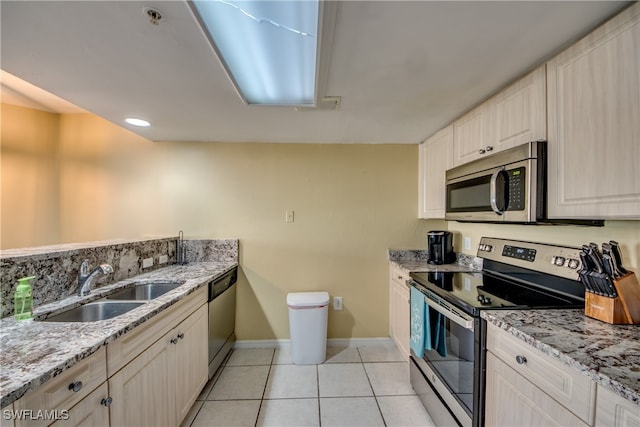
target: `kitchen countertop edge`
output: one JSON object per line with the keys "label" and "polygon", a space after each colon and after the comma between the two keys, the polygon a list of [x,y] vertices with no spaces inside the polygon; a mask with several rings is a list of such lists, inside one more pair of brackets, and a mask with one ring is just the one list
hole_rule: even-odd
{"label": "kitchen countertop edge", "polygon": [[[92,301],[105,295],[136,281],[145,280],[184,280],[184,284],[162,296],[147,302],[142,306],[115,318],[96,322],[81,322],[89,337],[85,343],[74,345],[71,351],[55,363],[49,363],[34,369],[14,369],[20,371],[19,379],[11,381],[4,377],[8,370],[10,373],[15,366],[7,367],[3,359],[1,378],[2,387],[0,407],[4,408],[16,401],[30,391],[35,389],[96,352],[103,347],[177,303],[217,278],[238,266],[238,262],[231,261],[227,262],[196,262],[183,265],[173,265],[134,277],[94,291]],[[23,326],[11,318],[2,318],[0,322],[0,343],[4,351]],[[62,331],[65,324],[69,330],[79,326],[77,323],[61,323],[55,324],[38,321],[30,321],[39,328],[44,327]],[[70,297],[60,302],[47,305],[53,313],[61,311],[54,306],[61,303],[68,309],[81,304],[77,301],[78,297]],[[33,311],[36,316],[42,311],[42,307]],[[27,360],[21,367],[35,364]],[[142,312],[132,313],[143,308]]]}

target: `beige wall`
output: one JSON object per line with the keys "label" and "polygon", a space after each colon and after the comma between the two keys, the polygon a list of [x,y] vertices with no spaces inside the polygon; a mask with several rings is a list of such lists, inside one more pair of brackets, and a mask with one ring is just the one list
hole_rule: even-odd
{"label": "beige wall", "polygon": [[0,157],[1,177],[1,210],[0,237],[3,247],[13,247],[43,245],[58,243],[59,239],[57,187],[58,189],[58,172],[57,155],[59,132],[59,115],[17,106],[2,104],[1,109]]}
{"label": "beige wall", "polygon": [[[174,236],[182,229],[187,238],[239,238],[242,273],[239,288],[238,339],[288,338],[288,313],[285,301],[287,292],[322,290],[344,298],[343,312],[329,311],[329,334],[331,338],[388,336],[388,248],[425,248],[425,233],[430,229],[448,228],[456,233],[455,250],[473,254],[481,235],[566,244],[578,244],[616,239],[621,243],[628,266],[639,269],[640,221],[608,221],[605,228],[496,225],[417,220],[417,145],[339,145],[291,144],[153,143],[90,114],[59,115],[2,105],[2,249],[55,243],[152,236]],[[295,223],[285,224],[285,210],[295,210]],[[472,251],[462,248],[462,236],[472,237]]]}
{"label": "beige wall", "polygon": [[[285,296],[288,292],[324,290],[344,298],[344,311],[329,311],[329,338],[388,336],[388,248],[425,248],[424,237],[432,222],[417,220],[417,145],[345,145],[181,143],[152,143],[90,114],[59,116],[58,166],[59,240],[65,242],[175,234],[183,229],[187,238],[239,238],[242,273],[239,288],[237,334],[240,339],[288,338],[288,313]],[[3,216],[3,227],[25,228],[23,222],[6,220]],[[295,210],[295,222],[285,223],[285,210]],[[26,239],[19,246],[43,244]],[[13,246],[3,239],[3,247]],[[33,205],[22,208],[29,212]]]}

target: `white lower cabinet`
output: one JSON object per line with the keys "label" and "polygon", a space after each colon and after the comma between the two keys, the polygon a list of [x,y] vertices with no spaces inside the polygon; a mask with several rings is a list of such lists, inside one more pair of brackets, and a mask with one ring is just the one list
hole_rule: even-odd
{"label": "white lower cabinet", "polygon": [[636,427],[640,426],[640,405],[636,405],[607,389],[599,385],[597,389],[597,395],[595,421],[595,427]]}
{"label": "white lower cabinet", "polygon": [[485,426],[588,426],[593,425],[596,391],[595,383],[590,378],[554,359],[492,324],[488,324],[487,336],[486,405]]}
{"label": "white lower cabinet", "polygon": [[109,380],[110,395],[113,399],[110,409],[111,426],[137,426],[141,425],[168,426],[179,425],[207,381],[208,370],[207,361],[207,305],[203,304],[200,308],[123,368]]}
{"label": "white lower cabinet", "polygon": [[109,424],[109,409],[107,400],[109,397],[107,383],[105,382],[89,395],[68,411],[64,419],[55,422],[52,426],[59,427],[103,427]]}
{"label": "white lower cabinet", "polygon": [[390,264],[390,302],[389,323],[390,335],[399,350],[408,361],[409,357],[410,325],[410,291],[405,282],[410,278],[404,271]]}
{"label": "white lower cabinet", "polygon": [[509,426],[513,427],[524,426],[588,426],[584,422],[530,382],[523,376],[511,368],[495,356],[490,351],[487,355],[486,403],[485,426]]}
{"label": "white lower cabinet", "polygon": [[[14,403],[14,410],[20,415],[15,421],[15,426],[44,426],[49,425],[56,421],[66,421],[62,425],[91,425],[90,422],[75,424],[76,420],[71,419],[71,414],[78,414],[90,411],[96,411],[93,422],[99,425],[108,425],[109,421],[107,407],[100,405],[100,399],[108,397],[104,392],[106,388],[106,352],[104,347],[95,353],[50,380],[37,389],[26,394]],[[98,400],[97,396],[102,396]],[[92,392],[96,390],[97,394]]]}

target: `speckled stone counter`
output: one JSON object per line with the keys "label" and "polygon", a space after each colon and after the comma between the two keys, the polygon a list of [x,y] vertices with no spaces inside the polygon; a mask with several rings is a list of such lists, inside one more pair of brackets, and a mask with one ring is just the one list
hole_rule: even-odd
{"label": "speckled stone counter", "polygon": [[481,317],[529,344],[546,354],[581,372],[603,386],[640,406],[640,325],[611,325],[585,316],[582,310],[545,310],[507,311],[490,310],[482,312]]}
{"label": "speckled stone counter", "polygon": [[408,250],[388,249],[388,258],[390,262],[407,273],[419,271],[425,272],[439,272],[476,271],[482,269],[482,259],[459,253],[456,254],[456,262],[451,264],[434,265],[427,262],[429,253],[425,250]]}
{"label": "speckled stone counter", "polygon": [[94,322],[62,323],[53,323],[37,321],[17,322],[12,317],[0,319],[0,392],[1,398],[0,407],[4,407],[18,399],[28,391],[37,387],[124,334],[153,317],[168,307],[176,303],[214,279],[238,265],[236,261],[200,262],[183,265],[172,265],[97,289],[84,298],[73,296],[57,302],[41,306],[34,310],[34,315],[39,318],[97,299],[123,287],[132,286],[136,282],[164,280],[184,282],[181,286],[122,315],[109,320]]}

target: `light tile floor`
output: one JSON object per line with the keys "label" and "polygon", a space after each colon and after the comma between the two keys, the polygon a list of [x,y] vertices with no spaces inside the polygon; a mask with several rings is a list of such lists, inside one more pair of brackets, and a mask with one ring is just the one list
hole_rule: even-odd
{"label": "light tile floor", "polygon": [[356,347],[327,347],[327,360],[321,365],[293,365],[288,348],[277,348],[235,349],[214,377],[206,386],[183,423],[183,427],[244,426],[320,426],[324,427],[335,426],[363,427],[376,426],[434,426],[433,422],[419,400],[409,382],[409,366],[395,346],[390,345]]}

